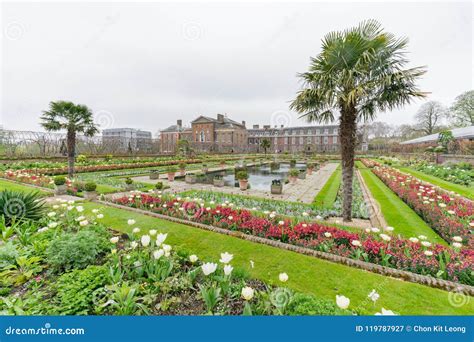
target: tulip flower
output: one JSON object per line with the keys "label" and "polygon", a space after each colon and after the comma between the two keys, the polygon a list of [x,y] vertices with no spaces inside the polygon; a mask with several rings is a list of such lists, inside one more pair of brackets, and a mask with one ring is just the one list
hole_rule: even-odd
{"label": "tulip flower", "polygon": [[375,303],[378,300],[380,296],[376,291],[374,288],[369,294],[368,297],[369,298]]}
{"label": "tulip flower", "polygon": [[350,303],[350,299],[342,295],[336,295],[336,303],[338,307],[342,309],[346,309],[348,308]]}
{"label": "tulip flower", "polygon": [[161,249],[154,251],[153,254],[154,259],[157,260],[161,258],[165,253],[163,249]]}
{"label": "tulip flower", "polygon": [[161,233],[157,235],[157,239],[156,242],[158,246],[162,244],[166,239],[167,238],[167,234],[166,234]]}
{"label": "tulip flower", "polygon": [[217,264],[213,263],[204,263],[201,267],[201,268],[203,272],[206,276],[211,274],[215,272],[217,268]]}
{"label": "tulip flower", "polygon": [[382,308],[380,313],[376,313],[375,315],[382,315],[391,316],[396,315],[393,311],[384,309],[385,308]]}
{"label": "tulip flower", "polygon": [[111,243],[115,244],[119,241],[119,237],[112,237],[110,240]]}
{"label": "tulip flower", "polygon": [[136,221],[132,219],[128,219],[127,223],[129,224],[127,225],[133,225],[137,222]]}
{"label": "tulip flower", "polygon": [[254,291],[251,287],[245,286],[247,287],[242,288],[241,294],[244,299],[248,301],[250,301],[254,296]]}
{"label": "tulip flower", "polygon": [[197,262],[198,261],[198,257],[195,255],[190,255],[189,258],[190,262],[193,263]]}
{"label": "tulip flower", "polygon": [[224,266],[224,274],[228,276],[229,275],[230,275],[233,270],[233,267],[230,265],[228,264]]}
{"label": "tulip flower", "polygon": [[140,228],[137,227],[132,230],[132,231],[134,234],[138,234],[140,232]]}
{"label": "tulip flower", "polygon": [[223,253],[221,253],[221,259],[219,261],[224,264],[228,264],[233,258],[233,255],[227,252]]}
{"label": "tulip flower", "polygon": [[280,273],[279,275],[279,279],[281,282],[285,282],[288,281],[288,277],[289,278],[287,274],[288,273]]}

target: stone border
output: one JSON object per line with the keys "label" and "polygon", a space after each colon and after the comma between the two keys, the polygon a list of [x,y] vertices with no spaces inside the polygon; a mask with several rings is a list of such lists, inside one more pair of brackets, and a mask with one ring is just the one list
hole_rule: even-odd
{"label": "stone border", "polygon": [[428,276],[421,275],[406,271],[396,269],[336,255],[311,249],[251,235],[236,231],[233,231],[187,220],[155,213],[149,211],[125,206],[99,200],[93,202],[95,202],[111,207],[137,213],[148,216],[162,219],[173,222],[187,225],[209,231],[239,238],[245,240],[270,246],[326,260],[332,262],[354,267],[378,274],[395,278],[448,291],[460,292],[474,297],[474,286],[457,283]]}
{"label": "stone border", "polygon": [[375,227],[379,227],[383,229],[387,228],[387,223],[382,213],[381,208],[379,204],[372,195],[361,174],[360,175],[360,170],[356,167],[355,171],[365,199],[370,206],[371,213],[370,218],[371,224]]}

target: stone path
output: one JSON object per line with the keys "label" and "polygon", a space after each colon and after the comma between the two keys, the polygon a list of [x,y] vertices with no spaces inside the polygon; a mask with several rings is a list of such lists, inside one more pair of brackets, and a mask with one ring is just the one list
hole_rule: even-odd
{"label": "stone path", "polygon": [[84,200],[84,198],[75,196],[67,195],[61,195],[57,196],[53,196],[44,198],[45,203],[49,203],[53,204],[56,202],[60,202],[65,200],[68,201],[75,201],[75,202]]}
{"label": "stone path", "polygon": [[[222,192],[230,194],[237,194],[280,200],[285,200],[295,202],[311,203],[332,174],[336,169],[339,163],[328,163],[319,170],[308,176],[304,180],[298,179],[295,184],[285,184],[283,190],[283,194],[279,195],[270,194],[270,189],[266,191],[251,189],[243,191],[235,187],[226,186],[224,187],[216,187],[210,184],[188,184],[183,181],[168,182],[165,175],[159,181],[163,180],[163,184],[170,186],[170,191],[176,193],[191,190],[209,191]],[[150,180],[148,176],[133,177],[134,181],[151,184],[155,184],[157,180]],[[115,197],[120,194],[114,194]]]}

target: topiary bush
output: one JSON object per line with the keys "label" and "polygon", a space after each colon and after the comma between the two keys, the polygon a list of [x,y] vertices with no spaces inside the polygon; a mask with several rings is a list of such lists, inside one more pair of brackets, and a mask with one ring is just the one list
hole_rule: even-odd
{"label": "topiary bush", "polygon": [[58,186],[64,185],[66,182],[66,177],[62,176],[58,176],[54,177],[54,181],[53,179],[55,185]]}
{"label": "topiary bush", "polygon": [[92,192],[96,191],[97,185],[96,183],[92,182],[86,182],[84,186],[84,190],[88,192]]}

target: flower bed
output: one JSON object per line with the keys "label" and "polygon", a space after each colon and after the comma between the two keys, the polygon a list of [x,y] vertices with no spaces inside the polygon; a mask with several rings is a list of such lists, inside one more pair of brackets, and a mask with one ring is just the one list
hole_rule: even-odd
{"label": "flower bed", "polygon": [[474,277],[472,273],[472,268],[474,264],[474,251],[463,248],[449,248],[439,245],[435,245],[425,240],[422,236],[409,240],[401,239],[395,236],[382,233],[376,228],[358,233],[350,232],[334,227],[327,226],[316,223],[306,223],[302,222],[294,224],[289,220],[276,216],[260,216],[252,214],[249,210],[235,209],[228,205],[219,205],[212,207],[204,207],[204,203],[198,203],[171,196],[152,196],[145,194],[132,194],[112,201],[121,205],[149,210],[153,212],[173,217],[181,218],[230,230],[239,231],[261,237],[272,239],[337,255],[425,275],[429,275],[470,285],[474,285]]}
{"label": "flower bed", "polygon": [[474,249],[474,237],[471,230],[474,226],[474,202],[463,199],[457,196],[438,189],[433,186],[425,184],[412,176],[404,174],[392,168],[375,165],[372,170],[382,181],[404,201],[434,229],[442,238],[451,243],[455,237],[461,237],[462,241],[453,241],[455,242],[463,242],[470,250]]}
{"label": "flower bed", "polygon": [[449,165],[445,166],[424,162],[408,162],[407,165],[413,168],[418,171],[440,178],[449,182],[466,186],[471,186],[474,182],[474,171],[471,165],[466,163],[462,163]]}
{"label": "flower bed", "polygon": [[46,188],[54,188],[54,183],[52,177],[51,177],[36,173],[30,170],[7,170],[0,173],[0,177],[3,178],[22,183],[24,183]]}
{"label": "flower bed", "polygon": [[[246,277],[244,271],[232,267],[234,255],[226,252],[221,253],[219,260],[201,261],[197,255],[190,255],[183,251],[175,252],[173,247],[167,243],[167,235],[152,229],[141,234],[139,227],[134,227],[131,233],[118,235],[101,224],[104,214],[100,210],[94,209],[91,215],[86,215],[82,206],[66,201],[51,207],[51,211],[38,220],[15,223],[15,235],[1,237],[6,240],[0,246],[0,315],[223,315],[344,315],[359,314],[359,308],[350,308],[350,299],[340,294],[331,301],[296,292],[284,287],[292,273],[280,273],[273,282],[276,286]],[[136,223],[130,219],[128,224],[132,226]],[[373,296],[374,290],[368,294]]]}

